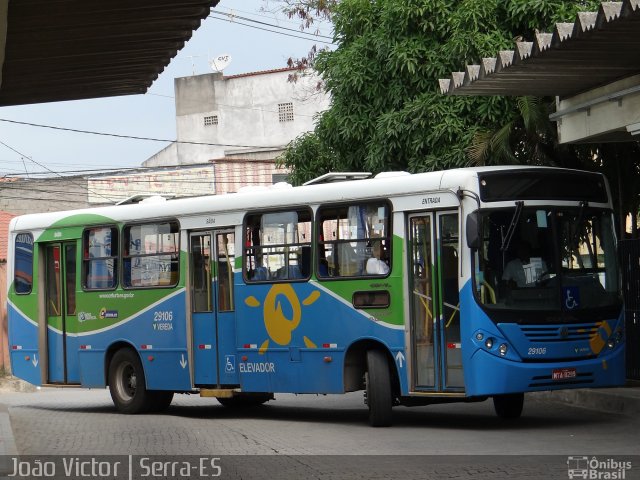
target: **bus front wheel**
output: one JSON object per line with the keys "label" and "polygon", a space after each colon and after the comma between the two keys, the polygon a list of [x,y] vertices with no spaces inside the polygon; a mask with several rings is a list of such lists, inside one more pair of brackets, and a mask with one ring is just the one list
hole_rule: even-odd
{"label": "bus front wheel", "polygon": [[393,402],[391,388],[391,379],[387,357],[381,350],[369,350],[367,353],[367,370],[365,374],[365,392],[369,413],[369,422],[372,427],[386,427],[391,425],[392,421],[392,410]]}
{"label": "bus front wheel", "polygon": [[514,394],[497,395],[493,397],[494,407],[496,413],[500,418],[511,419],[519,418],[522,413],[524,401],[524,393],[518,393]]}
{"label": "bus front wheel", "polygon": [[143,368],[138,355],[135,351],[127,348],[119,350],[115,353],[109,366],[109,388],[111,396],[115,406],[121,413],[130,414],[142,413],[148,410],[151,406],[152,399],[147,390]]}

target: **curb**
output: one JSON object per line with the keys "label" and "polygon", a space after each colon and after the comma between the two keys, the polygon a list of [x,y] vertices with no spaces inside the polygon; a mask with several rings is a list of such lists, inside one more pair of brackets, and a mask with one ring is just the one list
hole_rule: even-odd
{"label": "curb", "polygon": [[543,400],[558,402],[608,413],[620,414],[630,416],[640,414],[640,389],[636,388],[615,388],[613,389],[586,389],[562,390],[530,393],[531,397]]}

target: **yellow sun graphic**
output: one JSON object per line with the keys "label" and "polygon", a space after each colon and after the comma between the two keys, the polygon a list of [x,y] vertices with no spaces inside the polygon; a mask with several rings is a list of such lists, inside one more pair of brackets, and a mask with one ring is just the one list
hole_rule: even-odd
{"label": "yellow sun graphic", "polygon": [[[291,342],[292,336],[292,332],[299,326],[302,316],[302,307],[295,291],[290,284],[277,284],[272,286],[267,295],[264,302],[263,311],[265,326],[270,339],[280,345],[287,345]],[[306,298],[302,301],[302,305],[309,306],[313,304],[320,296],[320,292],[316,289]],[[260,301],[253,296],[250,296],[245,299],[245,305],[256,308],[261,306]],[[283,298],[289,303],[292,313],[292,318],[287,318],[283,311],[282,304]],[[314,342],[305,336],[303,338],[306,348],[317,348]],[[263,354],[267,349],[271,340],[266,339],[261,345],[258,353]]]}

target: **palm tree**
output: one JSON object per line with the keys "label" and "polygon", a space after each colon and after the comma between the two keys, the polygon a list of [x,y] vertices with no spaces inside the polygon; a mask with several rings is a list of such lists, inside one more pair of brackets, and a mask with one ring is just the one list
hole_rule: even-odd
{"label": "palm tree", "polygon": [[477,130],[471,145],[466,149],[471,165],[475,166],[488,165],[513,164],[556,165],[554,152],[558,141],[555,127],[549,119],[550,107],[551,103],[547,100],[539,97],[517,97],[513,103],[514,107],[506,119],[505,123],[494,130]]}

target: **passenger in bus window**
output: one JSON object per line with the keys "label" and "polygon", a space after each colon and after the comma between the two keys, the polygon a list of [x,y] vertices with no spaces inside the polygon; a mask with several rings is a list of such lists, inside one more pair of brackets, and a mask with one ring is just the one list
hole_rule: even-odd
{"label": "passenger in bus window", "polygon": [[373,241],[372,244],[372,257],[367,260],[366,267],[366,273],[374,275],[386,275],[389,271],[389,267],[386,262],[382,258],[382,243],[379,241]]}
{"label": "passenger in bus window", "polygon": [[326,258],[322,258],[319,260],[318,269],[318,276],[321,277],[325,277],[329,276],[329,266],[328,262]]}
{"label": "passenger in bus window", "polygon": [[254,273],[250,276],[250,280],[259,281],[269,280],[270,275],[267,267],[263,266],[263,258],[262,254],[256,253],[255,257],[256,261],[256,267]]}

